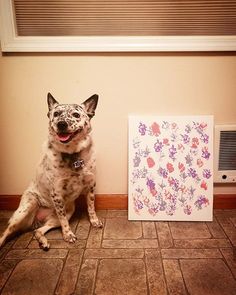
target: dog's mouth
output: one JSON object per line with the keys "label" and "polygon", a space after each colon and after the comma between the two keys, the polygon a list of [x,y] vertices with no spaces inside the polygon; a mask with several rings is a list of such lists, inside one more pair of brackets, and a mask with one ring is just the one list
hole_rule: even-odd
{"label": "dog's mouth", "polygon": [[60,142],[63,143],[67,143],[71,141],[76,135],[82,131],[82,128],[81,128],[76,131],[71,133],[61,132],[57,133],[57,136]]}

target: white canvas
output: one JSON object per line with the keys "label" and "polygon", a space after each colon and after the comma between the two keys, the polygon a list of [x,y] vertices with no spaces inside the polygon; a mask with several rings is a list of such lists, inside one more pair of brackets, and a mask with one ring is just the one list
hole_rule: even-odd
{"label": "white canvas", "polygon": [[213,208],[213,116],[129,116],[129,219],[132,220],[155,220],[198,221],[211,221]]}

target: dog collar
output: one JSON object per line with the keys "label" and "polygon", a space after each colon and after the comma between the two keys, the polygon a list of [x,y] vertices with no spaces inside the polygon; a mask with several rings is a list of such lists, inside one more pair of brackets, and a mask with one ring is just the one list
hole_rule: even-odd
{"label": "dog collar", "polygon": [[85,165],[84,160],[80,158],[80,153],[75,153],[71,154],[67,153],[61,153],[62,159],[65,162],[70,166],[70,168],[77,170],[83,168]]}

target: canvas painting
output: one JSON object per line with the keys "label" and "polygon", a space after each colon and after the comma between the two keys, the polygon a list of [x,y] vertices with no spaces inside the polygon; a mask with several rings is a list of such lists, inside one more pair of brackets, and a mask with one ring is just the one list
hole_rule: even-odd
{"label": "canvas painting", "polygon": [[129,220],[145,220],[208,221],[212,221],[213,203],[213,116],[129,116],[129,178],[128,182],[129,188]]}

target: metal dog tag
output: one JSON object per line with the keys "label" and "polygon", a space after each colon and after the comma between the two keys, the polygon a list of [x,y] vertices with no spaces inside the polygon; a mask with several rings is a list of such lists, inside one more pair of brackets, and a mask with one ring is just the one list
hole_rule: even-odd
{"label": "metal dog tag", "polygon": [[84,160],[80,159],[82,160],[78,160],[73,163],[73,165],[75,169],[82,168],[84,167]]}

